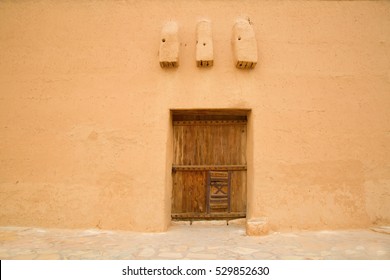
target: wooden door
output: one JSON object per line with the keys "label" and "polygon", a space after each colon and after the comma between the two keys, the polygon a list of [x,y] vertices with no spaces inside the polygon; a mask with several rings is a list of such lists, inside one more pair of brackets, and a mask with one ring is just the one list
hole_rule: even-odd
{"label": "wooden door", "polygon": [[246,116],[215,115],[185,116],[173,117],[173,141],[174,149],[172,173],[173,179],[172,206],[172,219],[228,219],[246,216],[246,137],[247,133]]}

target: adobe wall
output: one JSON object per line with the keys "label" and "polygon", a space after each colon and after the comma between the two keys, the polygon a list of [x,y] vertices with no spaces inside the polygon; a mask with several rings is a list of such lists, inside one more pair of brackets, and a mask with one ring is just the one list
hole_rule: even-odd
{"label": "adobe wall", "polygon": [[[42,1],[0,1],[0,225],[78,228],[98,228],[145,231],[164,231],[170,223],[170,207],[172,147],[170,109],[199,108],[248,108],[252,110],[248,127],[248,217],[268,217],[272,230],[366,227],[375,224],[390,224],[390,2],[386,1],[204,1]],[[259,62],[254,70],[242,70],[234,67],[231,40],[233,23],[242,16],[248,16],[254,27],[258,44]],[[177,69],[161,69],[158,60],[161,28],[168,19],[178,22],[181,46],[180,65]],[[214,66],[207,69],[196,67],[195,55],[196,23],[204,17],[212,22],[214,43]]]}

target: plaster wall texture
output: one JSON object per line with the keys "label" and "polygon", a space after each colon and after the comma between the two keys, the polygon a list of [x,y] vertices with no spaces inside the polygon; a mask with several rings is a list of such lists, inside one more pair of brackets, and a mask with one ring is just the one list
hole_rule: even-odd
{"label": "plaster wall texture", "polygon": [[[368,227],[373,224],[390,224],[390,2],[386,1],[172,1],[54,1],[0,1],[0,225],[76,228],[98,228],[144,231],[165,231],[170,223],[172,136],[170,109],[211,108],[251,108],[248,127],[248,218],[268,218],[271,230]],[[241,17],[249,17],[257,37],[259,61],[255,69],[241,70],[234,67],[231,40],[233,24]],[[180,67],[172,69],[160,68],[158,54],[162,26],[169,20],[177,21],[179,27],[180,51]],[[213,29],[214,67],[198,68],[195,61],[196,25],[200,19],[211,20]]]}

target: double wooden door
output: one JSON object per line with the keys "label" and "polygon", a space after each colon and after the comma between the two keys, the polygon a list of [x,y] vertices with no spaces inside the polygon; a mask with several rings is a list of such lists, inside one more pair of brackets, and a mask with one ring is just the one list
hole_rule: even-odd
{"label": "double wooden door", "polygon": [[180,220],[209,219],[231,219],[246,216],[246,140],[247,134],[246,117],[232,117],[226,118],[222,116],[208,116],[189,120],[173,120],[173,141],[174,149],[172,172],[173,180],[172,203],[172,218]]}

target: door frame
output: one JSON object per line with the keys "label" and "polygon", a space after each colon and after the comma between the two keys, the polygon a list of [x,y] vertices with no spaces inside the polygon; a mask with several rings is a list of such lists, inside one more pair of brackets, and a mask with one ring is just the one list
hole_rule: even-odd
{"label": "door frame", "polygon": [[[167,152],[167,198],[166,205],[168,210],[165,215],[169,224],[173,220],[172,215],[172,202],[173,196],[172,192],[173,188],[173,174],[172,172],[173,164],[173,121],[177,119],[178,116],[184,119],[189,115],[191,119],[195,116],[212,115],[231,116],[234,118],[241,116],[246,118],[246,127],[247,131],[246,144],[246,162],[247,166],[246,175],[246,218],[250,218],[252,211],[251,207],[252,203],[253,173],[253,158],[252,154],[253,148],[253,143],[252,139],[253,135],[252,128],[253,125],[251,115],[253,110],[240,108],[238,109],[229,109],[225,108],[221,109],[170,109],[169,128],[169,134]],[[242,218],[241,216],[233,217],[229,218],[224,217],[221,219],[227,220],[231,219]],[[193,217],[186,219],[189,220],[197,220]],[[204,220],[204,216],[200,216],[199,219]],[[219,219],[215,216],[209,219]],[[186,220],[184,217],[179,220]]]}

